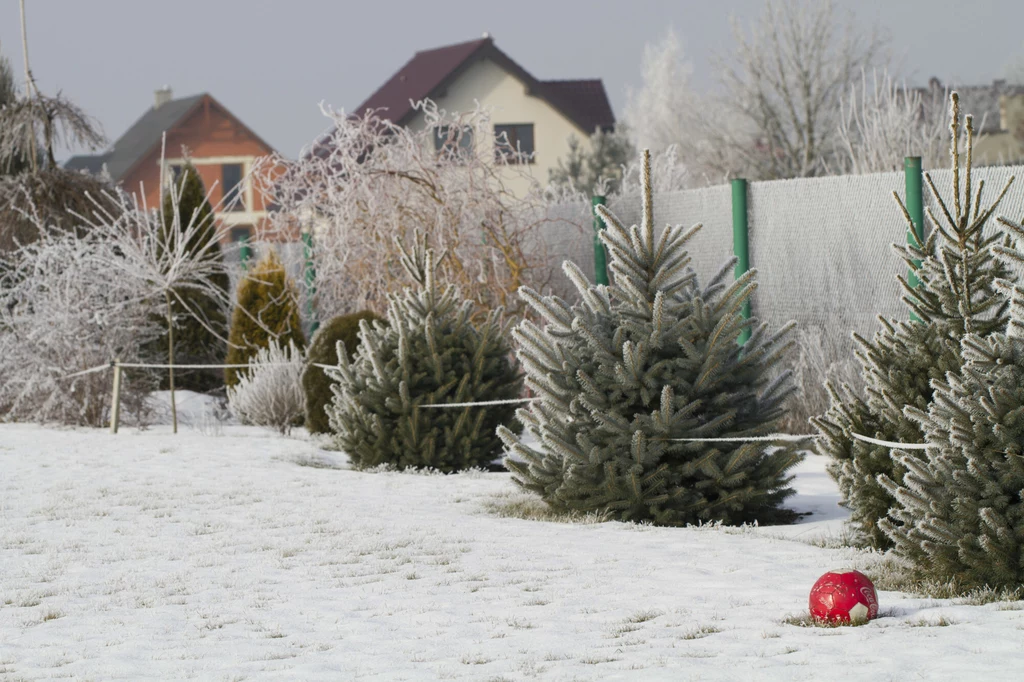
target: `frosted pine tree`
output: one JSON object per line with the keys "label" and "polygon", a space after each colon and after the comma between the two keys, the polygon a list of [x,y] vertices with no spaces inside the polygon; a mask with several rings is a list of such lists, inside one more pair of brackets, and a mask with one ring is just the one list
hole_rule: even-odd
{"label": "frosted pine tree", "polygon": [[389,463],[401,469],[427,467],[447,472],[474,467],[485,467],[502,454],[496,427],[513,423],[515,406],[504,404],[477,406],[427,407],[434,405],[518,399],[523,379],[512,359],[505,325],[500,322],[501,309],[490,312],[482,322],[472,323],[473,301],[463,301],[454,286],[441,290],[434,279],[437,261],[418,233],[411,251],[399,244],[402,265],[415,285],[388,297],[387,323],[360,321],[361,343],[351,361],[343,348],[338,348],[338,369],[327,370],[333,381],[334,400],[325,409],[338,444],[358,469]]}
{"label": "frosted pine tree", "polygon": [[[818,452],[831,458],[828,470],[838,484],[845,504],[851,511],[851,522],[874,547],[889,547],[889,538],[878,525],[895,502],[891,493],[878,479],[883,476],[899,485],[906,470],[903,459],[893,457],[890,448],[855,439],[853,433],[893,442],[920,443],[924,435],[919,422],[905,414],[904,407],[926,412],[933,398],[933,382],[944,380],[948,372],[958,372],[962,364],[960,340],[969,332],[984,337],[1006,328],[1006,302],[995,293],[997,280],[1012,276],[1004,264],[996,258],[993,249],[1006,239],[1001,230],[986,231],[990,219],[1009,187],[1009,182],[989,207],[982,206],[984,180],[972,186],[973,117],[966,116],[966,164],[961,170],[959,144],[961,135],[958,95],[951,93],[951,128],[952,197],[944,199],[927,173],[925,177],[942,219],[927,209],[930,233],[923,243],[894,247],[909,269],[913,269],[920,284],[912,286],[906,277],[899,278],[904,290],[904,300],[916,320],[882,320],[882,327],[870,341],[855,334],[866,393],[863,398],[847,387],[828,386],[833,399],[827,414],[813,420],[822,436],[817,442]],[[912,221],[904,203],[894,194],[913,235]]]}
{"label": "frosted pine tree", "polygon": [[528,384],[540,399],[517,413],[530,438],[520,438],[506,429],[498,430],[511,452],[505,461],[517,484],[540,495],[553,509],[607,512],[615,519],[677,525],[716,521],[735,523],[773,520],[787,515],[779,506],[791,494],[789,469],[802,458],[792,447],[775,447],[763,442],[678,441],[769,435],[777,425],[790,384],[788,371],[770,381],[770,370],[789,346],[785,340],[790,325],[773,335],[759,324],[745,346],[737,344],[739,333],[753,323],[742,318],[741,307],[755,289],[753,271],[732,283],[725,282],[735,261],[729,263],[702,289],[698,286],[685,245],[699,229],[667,226],[657,235],[654,229],[649,151],[642,154],[643,224],[626,229],[609,211],[600,214],[607,226],[600,236],[609,250],[613,286],[591,285],[576,265],[568,262],[563,267],[579,291],[581,303],[570,306],[557,297],[544,297],[525,287],[520,294],[543,320],[543,327],[526,320],[515,329]]}
{"label": "frosted pine tree", "polygon": [[[907,471],[900,484],[883,477],[882,482],[899,503],[879,525],[894,542],[896,553],[910,561],[920,578],[962,590],[983,587],[1017,590],[1024,582],[1024,418],[1024,290],[1015,285],[1006,285],[1012,302],[1007,332],[988,335],[968,334],[962,341],[963,366],[960,374],[950,373],[945,382],[934,382],[935,395],[927,411],[908,409],[908,416],[920,424],[929,447],[925,458],[898,451],[893,456]],[[1016,225],[1013,229],[1024,237],[1024,227]],[[1018,264],[1024,263],[1024,254],[1015,254]]]}

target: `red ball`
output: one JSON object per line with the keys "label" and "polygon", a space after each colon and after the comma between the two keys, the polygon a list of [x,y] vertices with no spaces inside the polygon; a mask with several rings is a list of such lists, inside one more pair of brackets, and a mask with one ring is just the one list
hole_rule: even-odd
{"label": "red ball", "polygon": [[811,590],[809,600],[810,613],[815,620],[834,623],[850,623],[857,624],[864,623],[876,617],[878,613],[878,600],[876,591],[870,579],[857,570],[828,572],[816,581]]}

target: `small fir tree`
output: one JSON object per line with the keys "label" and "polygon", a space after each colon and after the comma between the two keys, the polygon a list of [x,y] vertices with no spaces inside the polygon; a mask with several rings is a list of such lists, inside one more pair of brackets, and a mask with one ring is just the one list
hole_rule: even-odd
{"label": "small fir tree", "polygon": [[[929,447],[924,458],[898,450],[893,456],[906,471],[900,484],[885,476],[880,479],[898,503],[880,526],[893,542],[897,554],[908,560],[920,579],[964,590],[985,587],[1018,591],[1024,583],[1024,381],[1024,290],[1015,285],[1006,285],[1011,301],[1008,331],[989,335],[967,334],[962,341],[963,366],[960,373],[950,373],[945,381],[934,381],[934,397],[926,412],[908,407],[907,416],[919,423]],[[1012,255],[1018,264],[1024,263],[1024,253]],[[1015,231],[1024,236],[1024,227],[1011,224]]]}
{"label": "small fir tree", "polygon": [[425,467],[447,472],[486,466],[501,454],[501,445],[494,429],[512,423],[514,406],[506,404],[446,407],[427,406],[518,399],[523,380],[512,358],[500,309],[490,312],[482,323],[472,324],[473,301],[463,301],[454,287],[439,288],[434,279],[437,260],[417,232],[411,251],[399,243],[402,265],[415,285],[388,297],[387,323],[360,321],[362,342],[353,359],[339,351],[337,370],[330,370],[335,396],[327,411],[337,442],[359,469],[388,463],[400,469]]}
{"label": "small fir tree", "polygon": [[[232,319],[226,365],[248,364],[259,348],[266,348],[272,339],[282,348],[292,343],[300,350],[305,348],[305,340],[300,321],[297,289],[274,250],[269,251],[246,275],[238,285],[237,302]],[[244,368],[225,368],[225,384],[230,387],[235,387]]]}
{"label": "small fir tree", "polygon": [[[227,335],[227,315],[220,302],[226,300],[230,284],[226,269],[219,268],[219,272],[211,276],[211,284],[223,293],[219,296],[193,288],[179,290],[171,298],[171,307],[174,324],[174,364],[219,364],[224,356],[224,339]],[[164,197],[162,215],[163,226],[162,243],[167,243],[171,238],[170,231],[186,229],[194,225],[199,227],[190,232],[186,248],[188,252],[209,260],[223,262],[223,256],[219,243],[208,249],[210,241],[216,241],[217,230],[201,177],[190,162],[182,167],[180,179]],[[175,369],[175,384],[177,388],[205,392],[216,388],[223,383],[223,374],[217,370],[179,370]],[[163,330],[162,338],[151,346],[155,354],[162,352],[166,361],[167,335],[167,317],[161,317],[159,322]],[[168,376],[163,373],[162,388],[167,388]],[[179,195],[175,203],[171,191]]]}
{"label": "small fir tree", "polygon": [[789,516],[779,505],[791,494],[789,471],[802,457],[792,446],[774,447],[765,442],[739,442],[726,439],[768,436],[782,417],[782,402],[790,391],[789,370],[770,380],[770,372],[789,345],[785,340],[791,324],[773,335],[759,324],[745,346],[736,342],[741,332],[755,323],[741,317],[742,304],[753,294],[755,273],[749,272],[730,285],[725,282],[735,263],[734,258],[701,290],[690,267],[686,244],[700,226],[686,230],[668,225],[658,236],[654,230],[649,151],[642,153],[643,224],[626,229],[608,210],[599,209],[608,229],[600,233],[610,255],[613,286],[591,285],[574,263],[563,265],[583,299],[576,306],[523,288],[522,296],[545,322],[543,328],[526,320],[514,330],[529,386],[540,399],[518,413],[531,439],[517,437],[506,429],[498,431],[512,452],[505,462],[519,486],[537,493],[556,511],[609,512],[615,519],[677,525],[711,522],[738,523],[775,520]]}
{"label": "small fir tree", "polygon": [[310,433],[330,433],[331,429],[325,408],[333,398],[332,381],[323,368],[317,365],[336,365],[338,361],[338,353],[343,349],[351,360],[359,344],[359,327],[361,319],[370,322],[382,319],[371,311],[365,311],[335,317],[320,327],[312,338],[307,353],[307,365],[302,377],[302,383],[305,394],[306,408],[305,426]]}
{"label": "small fir tree", "polygon": [[[985,337],[1006,327],[1006,302],[995,294],[996,280],[1012,276],[1004,264],[996,258],[992,249],[1006,238],[1000,231],[985,232],[988,221],[1009,187],[1009,182],[990,206],[981,207],[984,181],[978,183],[976,194],[972,189],[973,120],[966,116],[967,153],[963,189],[960,183],[960,127],[958,95],[951,93],[951,154],[953,173],[953,201],[944,201],[927,172],[925,176],[930,190],[941,211],[944,222],[939,221],[929,207],[927,214],[932,229],[924,243],[893,247],[919,280],[917,287],[901,276],[905,301],[915,319],[906,321],[882,320],[883,326],[870,341],[854,334],[867,395],[860,397],[847,387],[829,387],[832,398],[828,413],[812,420],[822,436],[817,441],[818,452],[831,458],[828,471],[837,482],[845,505],[851,510],[851,521],[868,544],[885,548],[891,543],[879,524],[896,502],[888,488],[880,482],[881,477],[900,485],[906,471],[904,458],[894,458],[889,448],[857,439],[854,434],[895,442],[919,443],[924,435],[919,421],[907,415],[904,408],[926,413],[933,399],[933,383],[962,367],[961,341],[967,332]],[[894,195],[914,235],[911,217],[898,196]]]}

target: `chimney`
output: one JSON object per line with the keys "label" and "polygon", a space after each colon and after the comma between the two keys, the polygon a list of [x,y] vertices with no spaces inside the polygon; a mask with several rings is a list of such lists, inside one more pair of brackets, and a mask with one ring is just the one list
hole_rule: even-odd
{"label": "chimney", "polygon": [[155,91],[154,105],[153,109],[157,109],[168,102],[172,100],[172,90],[170,87],[165,85],[164,87]]}

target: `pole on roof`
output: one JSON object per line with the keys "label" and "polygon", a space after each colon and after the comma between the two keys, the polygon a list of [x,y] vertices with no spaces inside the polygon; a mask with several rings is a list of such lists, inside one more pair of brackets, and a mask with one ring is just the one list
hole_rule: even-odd
{"label": "pole on roof", "polygon": [[[734,248],[734,254],[737,259],[734,272],[735,279],[739,279],[750,269],[748,209],[747,195],[748,183],[746,179],[737,178],[731,181]],[[743,318],[749,320],[751,316],[751,302],[749,298],[743,303],[741,311]],[[748,326],[739,334],[738,343],[741,345],[745,344],[752,334]]]}
{"label": "pole on roof", "polygon": [[607,269],[607,256],[605,248],[600,239],[600,232],[603,228],[603,222],[597,214],[597,207],[606,204],[606,197],[602,195],[594,195],[592,199],[594,257],[595,269],[595,283],[599,285],[609,285]]}

